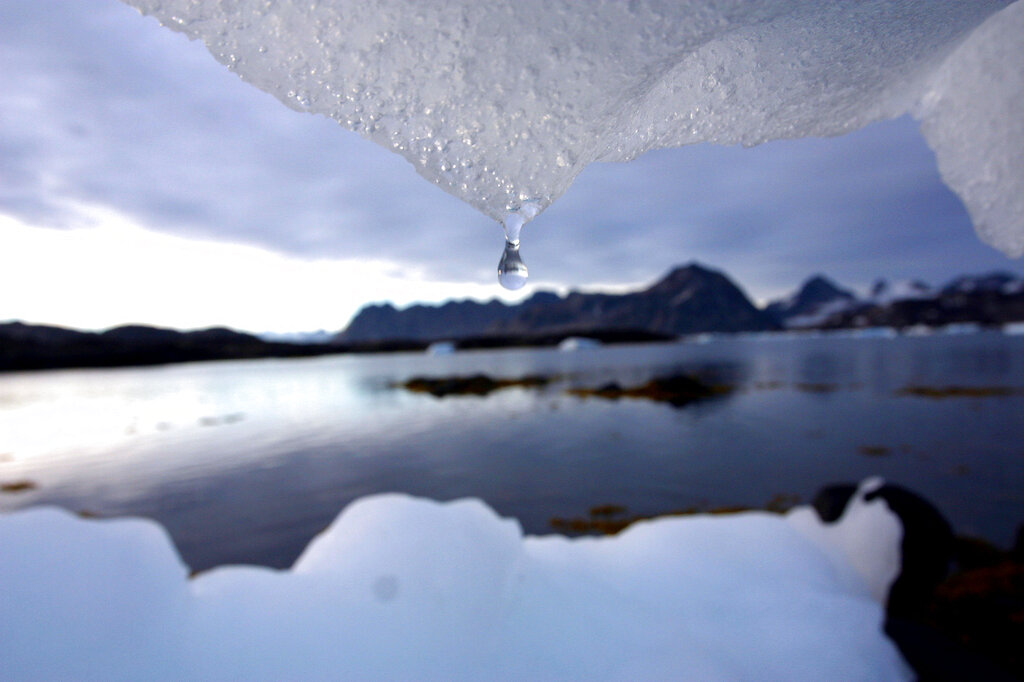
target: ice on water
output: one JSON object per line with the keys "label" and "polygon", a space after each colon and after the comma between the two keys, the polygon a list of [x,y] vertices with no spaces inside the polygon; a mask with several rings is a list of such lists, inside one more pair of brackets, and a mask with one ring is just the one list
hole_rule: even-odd
{"label": "ice on water", "polygon": [[650,149],[701,142],[753,145],[770,139],[843,134],[873,121],[910,112],[920,120],[947,182],[963,198],[983,239],[1014,256],[1024,252],[1024,117],[1017,111],[1024,95],[1024,1],[964,0],[823,2],[816,0],[588,0],[490,0],[486,2],[421,2],[414,0],[327,0],[316,2],[125,0],[170,27],[204,41],[215,57],[242,77],[296,109],[323,114],[408,159],[424,177],[498,221],[531,199],[541,211],[562,194],[589,162],[629,160]]}
{"label": "ice on water", "polygon": [[0,651],[4,680],[356,679],[817,680],[907,680],[908,670],[882,630],[884,596],[898,565],[900,525],[881,498],[866,503],[860,495],[837,525],[824,526],[809,507],[781,516],[764,513],[662,519],[641,523],[612,538],[523,537],[517,522],[501,518],[477,499],[443,503],[396,495],[381,495],[355,501],[310,545],[289,571],[237,566],[219,568],[191,579],[163,529],[146,520],[87,520],[50,507],[0,515]]}

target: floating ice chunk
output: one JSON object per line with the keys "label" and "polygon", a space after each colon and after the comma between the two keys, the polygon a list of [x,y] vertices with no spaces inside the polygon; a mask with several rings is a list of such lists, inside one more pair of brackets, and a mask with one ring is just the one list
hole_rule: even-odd
{"label": "floating ice chunk", "polygon": [[385,494],[355,501],[307,549],[290,571],[225,566],[189,579],[161,528],[139,520],[93,521],[52,509],[33,509],[0,516],[0,656],[5,680],[66,679],[579,679],[602,680],[665,679],[739,680],[908,679],[908,669],[882,630],[883,609],[876,597],[884,588],[899,541],[884,503],[855,502],[837,526],[824,528],[809,509],[786,517],[763,513],[662,519],[641,523],[612,538],[523,537],[517,522],[500,518],[480,501],[437,502]]}
{"label": "floating ice chunk", "polygon": [[584,337],[567,337],[558,344],[558,349],[561,351],[572,352],[597,348],[601,346],[601,342],[595,339]]}
{"label": "floating ice chunk", "polygon": [[629,160],[648,150],[704,141],[751,145],[778,138],[835,135],[911,111],[924,120],[926,136],[938,154],[944,177],[964,198],[984,239],[1013,255],[1024,251],[1022,121],[1014,106],[1021,101],[1022,2],[970,33],[1010,0],[970,0],[823,2],[816,0],[679,0],[675,2],[596,0],[584,3],[538,0],[424,3],[413,0],[337,0],[312,3],[220,2],[189,0],[124,0],[172,28],[204,41],[218,61],[297,110],[323,114],[408,159],[422,176],[499,221],[531,199],[539,212],[560,196],[587,163]]}
{"label": "floating ice chunk", "polygon": [[439,341],[431,344],[427,347],[426,352],[429,355],[450,355],[456,352],[457,348],[454,342],[450,341]]}

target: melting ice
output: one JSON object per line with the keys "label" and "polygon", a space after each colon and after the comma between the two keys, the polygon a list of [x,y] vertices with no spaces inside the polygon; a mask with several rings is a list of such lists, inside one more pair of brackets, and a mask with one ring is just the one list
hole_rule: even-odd
{"label": "melting ice", "polygon": [[531,198],[542,211],[593,161],[627,161],[650,149],[701,142],[753,145],[770,139],[843,134],[877,120],[910,113],[919,119],[946,182],[963,198],[981,238],[1012,256],[1024,253],[1024,123],[1018,109],[1024,98],[1024,0],[964,0],[823,2],[816,0],[590,0],[502,0],[425,3],[412,0],[325,0],[317,3],[248,1],[124,0],[170,27],[204,41],[213,55],[240,76],[298,110],[323,114],[408,159],[421,175],[496,220]]}

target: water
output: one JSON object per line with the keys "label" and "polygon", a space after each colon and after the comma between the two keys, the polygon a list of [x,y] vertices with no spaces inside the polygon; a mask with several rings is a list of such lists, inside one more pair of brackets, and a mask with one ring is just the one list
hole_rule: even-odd
{"label": "water", "polygon": [[523,226],[540,212],[540,203],[531,200],[525,202],[519,207],[508,211],[501,222],[505,236],[505,245],[498,267],[498,280],[502,287],[509,290],[518,290],[524,286],[528,278],[528,270],[519,253],[521,231]]}
{"label": "water", "polygon": [[519,254],[519,242],[506,241],[504,250],[498,266],[498,280],[502,287],[509,290],[518,290],[524,286],[528,278],[528,269]]}
{"label": "water", "polygon": [[[1024,515],[1024,393],[931,398],[900,392],[907,387],[1024,388],[1024,337],[986,333],[954,337],[797,339],[767,338],[713,339],[709,342],[607,347],[570,353],[553,350],[474,351],[443,355],[407,354],[207,363],[150,368],[62,371],[0,375],[0,483],[31,481],[35,489],[0,493],[0,510],[52,503],[103,516],[132,514],[155,518],[167,527],[187,562],[196,570],[227,562],[288,566],[312,537],[352,499],[375,492],[398,491],[440,499],[479,496],[504,515],[516,517],[533,535],[553,532],[551,517],[585,517],[595,505],[616,504],[636,515],[726,505],[763,505],[781,493],[807,502],[821,485],[878,474],[919,491],[941,507],[959,531],[1008,545]],[[625,386],[681,371],[736,387],[729,395],[681,408],[635,399],[609,400],[571,396],[565,390],[617,382]],[[502,378],[544,373],[558,378],[542,388],[507,388],[488,395],[436,398],[393,386],[415,375],[467,375],[478,371]]]}

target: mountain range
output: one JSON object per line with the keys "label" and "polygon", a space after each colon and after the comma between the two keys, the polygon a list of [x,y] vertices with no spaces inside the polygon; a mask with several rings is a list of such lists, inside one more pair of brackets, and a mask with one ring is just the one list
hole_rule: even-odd
{"label": "mountain range", "polygon": [[860,298],[819,276],[812,278],[793,296],[770,305],[766,308],[783,327],[794,329],[830,329],[876,327],[906,328],[934,328],[960,324],[973,324],[992,327],[1024,320],[1024,280],[1010,273],[995,272],[976,276],[962,276],[937,289],[919,281],[888,282],[880,279],[873,285],[866,297]]}
{"label": "mountain range", "polygon": [[331,353],[421,350],[437,340],[455,342],[461,348],[524,345],[552,346],[569,337],[587,337],[606,342],[661,340],[708,332],[752,332],[791,329],[831,329],[864,327],[921,328],[969,323],[991,327],[1024,320],[1024,280],[1012,274],[996,272],[975,276],[960,276],[938,289],[921,282],[878,282],[862,297],[818,274],[810,278],[792,295],[758,309],[732,280],[723,273],[695,263],[675,268],[650,287],[622,294],[573,292],[565,296],[540,291],[521,303],[458,301],[435,306],[415,305],[400,310],[389,304],[369,305],[360,310],[345,330],[336,334],[291,335],[261,338],[222,327],[188,332],[138,325],[122,326],[99,333],[18,322],[0,323],[0,371],[69,367],[98,367],[246,358],[313,356]]}
{"label": "mountain range", "polygon": [[1024,320],[1024,280],[1009,273],[990,273],[977,276],[960,276],[937,290],[921,282],[876,282],[867,295],[862,297],[819,274],[809,278],[794,294],[759,309],[727,275],[696,263],[675,268],[649,288],[621,294],[574,292],[562,297],[550,292],[539,292],[515,306],[495,300],[484,303],[469,301],[449,302],[438,306],[416,305],[399,310],[389,304],[369,305],[361,309],[346,328],[335,337],[335,342],[348,343],[399,339],[422,342],[497,337],[562,336],[598,336],[616,329],[673,336],[710,332],[744,332],[789,329],[825,329],[885,326],[900,328],[920,326],[937,327],[965,322],[989,326]]}
{"label": "mountain range", "polygon": [[710,331],[766,331],[780,328],[778,322],[765,312],[758,309],[726,275],[696,264],[676,268],[652,286],[642,290],[621,294],[572,292],[563,298],[551,292],[539,292],[515,306],[495,300],[484,303],[469,301],[450,302],[439,306],[415,305],[399,311],[389,304],[365,306],[335,339],[341,342],[365,341],[384,338],[399,338],[426,341],[472,337],[542,335],[587,335],[614,330],[631,330],[671,336]]}
{"label": "mountain range", "polygon": [[127,325],[100,332],[88,332],[47,325],[32,325],[19,322],[0,323],[0,371],[80,367],[135,366],[226,359],[309,356],[338,351],[336,346],[299,345],[264,341],[255,336],[225,328],[213,328],[186,332],[142,325]]}

